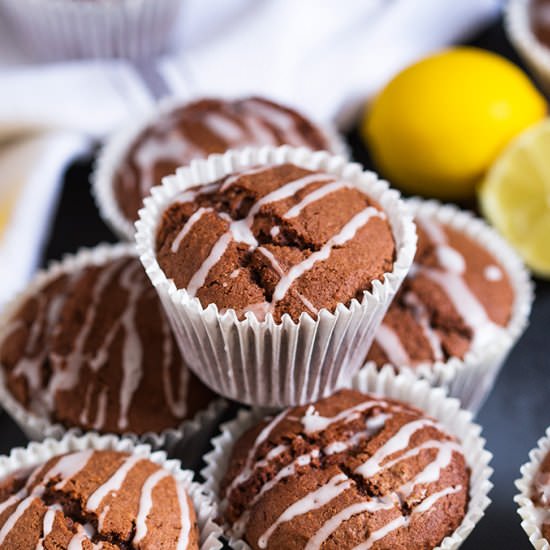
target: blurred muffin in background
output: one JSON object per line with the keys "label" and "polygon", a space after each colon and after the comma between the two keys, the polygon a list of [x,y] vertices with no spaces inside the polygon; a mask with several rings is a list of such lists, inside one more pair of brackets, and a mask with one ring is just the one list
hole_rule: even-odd
{"label": "blurred muffin in background", "polygon": [[136,60],[148,58],[160,54],[168,49],[181,10],[182,0],[144,0],[137,2],[133,0],[4,0],[2,4],[3,12],[14,30],[14,35],[21,42],[21,46],[37,59],[50,61],[67,59],[88,58],[128,58]]}
{"label": "blurred muffin in background", "polygon": [[133,223],[137,220],[142,203],[152,187],[161,183],[163,177],[174,173],[179,166],[185,165],[195,158],[205,158],[212,153],[222,153],[229,149],[239,149],[247,146],[280,145],[304,146],[314,150],[327,150],[334,153],[343,153],[345,148],[333,132],[328,132],[295,110],[263,98],[250,97],[232,100],[207,98],[188,103],[167,103],[141,124],[131,129],[124,129],[106,145],[99,160],[94,183],[96,197],[103,216],[121,237],[132,238],[134,231]]}

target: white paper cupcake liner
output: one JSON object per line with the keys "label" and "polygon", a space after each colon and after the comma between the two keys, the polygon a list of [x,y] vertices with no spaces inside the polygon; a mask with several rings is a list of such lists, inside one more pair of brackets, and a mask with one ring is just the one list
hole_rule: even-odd
{"label": "white paper cupcake liner", "polygon": [[202,485],[193,481],[194,474],[191,470],[182,470],[180,461],[175,459],[167,459],[166,453],[162,451],[153,452],[150,446],[145,444],[137,444],[132,440],[111,435],[100,435],[94,432],[90,432],[82,436],[71,433],[66,434],[61,440],[47,439],[40,443],[33,442],[24,448],[14,448],[9,455],[0,456],[0,480],[19,470],[32,468],[44,463],[55,456],[66,453],[87,450],[110,450],[129,453],[142,458],[151,460],[172,474],[185,490],[193,503],[200,533],[200,550],[217,550],[223,547],[220,541],[221,529],[214,520],[217,514],[217,508],[208,493]]}
{"label": "white paper cupcake liner", "polygon": [[107,58],[120,57],[138,60],[158,55],[167,49],[183,3],[182,0],[100,0],[86,1],[64,0],[1,0],[0,7],[14,30],[14,34],[24,47],[37,58],[45,60],[57,60],[81,58]]}
{"label": "white paper cupcake liner", "polygon": [[518,255],[495,231],[482,220],[471,213],[460,209],[452,205],[443,205],[437,201],[414,198],[407,201],[412,214],[433,219],[466,235],[491,253],[505,270],[510,280],[515,296],[510,321],[496,339],[488,344],[471,350],[461,359],[455,357],[448,360],[422,364],[417,366],[400,365],[394,367],[400,372],[404,372],[428,380],[432,385],[445,388],[449,395],[460,400],[463,407],[477,413],[493,387],[496,377],[514,345],[526,329],[534,296],[533,286],[529,274]]}
{"label": "white paper cupcake liner", "polygon": [[[102,245],[89,249],[81,249],[76,255],[68,255],[60,262],[53,262],[48,269],[38,272],[26,289],[12,300],[4,309],[0,317],[0,342],[3,337],[3,332],[7,329],[8,321],[20,308],[22,304],[52,280],[64,273],[70,273],[90,265],[101,265],[110,260],[129,255],[138,255],[134,245],[123,243],[115,245]],[[38,415],[28,410],[12,395],[7,387],[3,369],[0,364],[0,404],[13,419],[30,440],[40,440],[50,437],[59,439],[72,428],[52,421],[44,416]],[[125,437],[134,441],[151,445],[154,449],[163,448],[170,450],[174,445],[191,436],[205,426],[214,422],[227,405],[224,399],[216,399],[192,418],[184,420],[177,428],[169,428],[158,433],[148,432],[140,435],[129,432],[124,434]],[[81,433],[82,430],[73,428],[72,433]]]}
{"label": "white paper cupcake liner", "polygon": [[505,13],[505,27],[509,38],[521,56],[524,61],[533,72],[545,90],[550,93],[550,49],[541,44],[532,31],[529,19],[529,0],[509,0]]}
{"label": "white paper cupcake liner", "polygon": [[[458,400],[447,397],[441,388],[433,388],[424,380],[415,379],[406,374],[398,374],[390,367],[386,366],[380,371],[374,368],[363,369],[354,379],[351,387],[359,391],[399,400],[410,404],[422,410],[428,415],[433,417],[461,442],[464,456],[471,471],[468,510],[461,524],[453,534],[445,538],[435,550],[454,550],[460,546],[483,516],[491,501],[488,496],[492,486],[490,479],[493,471],[489,464],[493,455],[485,449],[485,441],[481,436],[481,427],[473,422],[471,412],[461,409]],[[260,410],[252,411],[241,409],[235,419],[221,426],[221,434],[211,440],[213,450],[204,456],[206,466],[201,472],[207,490],[211,492],[218,507],[220,503],[219,488],[228,466],[234,444],[245,431],[263,418],[265,413]],[[242,540],[233,537],[226,524],[223,532],[234,550],[250,550],[249,545]]]}
{"label": "white paper cupcake liner", "polygon": [[[162,185],[155,187],[140,213],[136,238],[142,262],[167,311],[186,361],[194,372],[210,387],[225,397],[257,406],[285,406],[308,402],[329,394],[344,380],[349,380],[358,370],[384,314],[410,267],[415,253],[416,233],[411,217],[399,194],[371,172],[363,172],[360,166],[324,152],[316,152],[284,146],[229,151],[223,155],[212,155],[206,160],[193,161],[189,167],[179,169],[176,175],[165,178]],[[185,289],[177,289],[173,280],[166,277],[156,260],[155,241],[158,223],[165,209],[184,188],[213,181],[249,166],[280,164],[289,162],[308,169],[323,171],[350,182],[379,202],[388,218],[396,244],[396,257],[392,272],[384,274],[383,282],[374,280],[371,291],[364,291],[361,303],[354,298],[348,307],[339,303],[333,313],[322,308],[315,321],[308,313],[302,313],[297,323],[285,313],[277,324],[270,313],[261,323],[251,311],[240,321],[232,308],[221,314],[214,303],[204,309],[197,297],[191,298]]]}
{"label": "white paper cupcake liner", "polygon": [[536,507],[531,499],[531,492],[534,480],[545,457],[550,451],[550,426],[546,431],[546,435],[539,439],[537,447],[531,450],[529,454],[529,461],[523,465],[520,470],[522,477],[514,482],[520,493],[513,498],[518,505],[518,513],[522,519],[521,525],[528,536],[531,543],[536,550],[550,550],[550,542],[543,537]]}
{"label": "white paper cupcake liner", "polygon": [[[148,127],[160,118],[189,103],[177,98],[165,98],[156,106],[139,117],[132,120],[111,135],[99,152],[91,179],[92,192],[101,215],[104,220],[121,240],[134,240],[135,232],[134,222],[129,221],[121,210],[116,199],[113,186],[114,179],[122,160],[139,135]],[[346,144],[335,128],[328,126],[318,126],[330,144],[330,153],[350,157],[349,150]],[[234,97],[221,97],[228,100],[238,99]]]}

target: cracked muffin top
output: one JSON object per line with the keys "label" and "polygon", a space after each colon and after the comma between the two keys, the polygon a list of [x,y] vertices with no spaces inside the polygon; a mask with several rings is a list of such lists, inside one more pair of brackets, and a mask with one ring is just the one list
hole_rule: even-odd
{"label": "cracked muffin top", "polygon": [[171,473],[149,460],[117,451],[86,450],[55,457],[29,471],[17,472],[0,482],[0,549],[13,549],[69,550],[74,548],[112,550],[118,549],[131,550],[199,550],[199,535],[194,507],[185,490]]}
{"label": "cracked muffin top", "polygon": [[378,203],[353,184],[326,173],[312,171],[288,163],[252,168],[229,175],[214,183],[186,189],[168,206],[159,222],[156,239],[156,257],[165,274],[179,288],[198,298],[204,308],[213,302],[221,312],[232,308],[242,320],[249,311],[262,321],[269,312],[277,322],[286,313],[296,322],[304,311],[315,318],[322,307],[333,312],[339,302],[348,305],[354,297],[361,302],[364,291],[371,290],[373,280],[379,280],[394,267],[395,244],[388,219]]}
{"label": "cracked muffin top", "polygon": [[380,367],[387,363],[397,366],[415,366],[436,361],[446,361],[453,357],[463,358],[472,349],[479,349],[498,338],[511,319],[515,296],[508,274],[498,260],[484,247],[464,233],[437,221],[430,216],[422,215],[415,219],[418,237],[417,249],[413,265],[378,330],[367,358],[375,362]]}
{"label": "cracked muffin top", "polygon": [[416,550],[434,548],[461,524],[468,506],[469,473],[460,444],[439,424],[408,404],[388,399],[382,399],[350,390],[343,390],[314,404],[290,409],[263,421],[243,434],[235,444],[220,491],[221,508],[224,519],[237,537],[243,537],[253,549],[326,550],[370,549],[375,550]]}
{"label": "cracked muffin top", "polygon": [[209,98],[196,101],[180,106],[161,114],[138,135],[124,156],[114,177],[113,188],[116,201],[125,218],[131,222],[136,220],[144,197],[148,196],[152,186],[160,184],[163,177],[175,173],[177,168],[197,158],[205,158],[209,155],[247,146],[280,145],[304,146],[314,150],[331,150],[331,142],[320,128],[295,110],[259,97],[251,97],[235,100],[226,100]]}
{"label": "cracked muffin top", "polygon": [[26,298],[8,321],[0,338],[0,363],[7,388],[12,396],[32,413],[71,428],[76,427],[108,433],[134,433],[159,432],[179,425],[184,419],[193,417],[198,410],[207,406],[214,396],[186,367],[159,299],[138,259],[132,256],[123,256],[97,265],[89,265],[59,274]]}

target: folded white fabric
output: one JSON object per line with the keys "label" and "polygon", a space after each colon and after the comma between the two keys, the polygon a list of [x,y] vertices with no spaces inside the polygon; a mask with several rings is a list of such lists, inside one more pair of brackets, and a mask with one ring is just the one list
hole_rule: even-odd
{"label": "folded white fabric", "polygon": [[36,268],[46,238],[64,170],[71,160],[90,149],[94,139],[99,139],[132,116],[151,106],[152,99],[135,71],[124,63],[88,63],[32,67],[8,68],[0,72],[0,194],[0,306],[22,287]]}
{"label": "folded white fabric", "polygon": [[151,107],[154,102],[148,88],[166,89],[173,95],[189,98],[204,94],[225,95],[262,94],[298,107],[322,122],[330,120],[346,124],[360,103],[377,91],[396,71],[421,56],[465,37],[497,14],[500,0],[342,0],[336,4],[333,0],[233,0],[215,4],[201,0],[186,0],[179,34],[178,53],[137,68],[123,61],[91,61],[35,65],[15,50],[0,18],[0,70],[0,253],[0,304],[26,282],[38,261],[63,171],[68,163],[96,139],[101,139],[126,120]]}
{"label": "folded white fabric", "polygon": [[181,54],[162,61],[161,69],[171,88],[182,94],[195,95],[224,93],[232,95],[253,92],[268,95],[297,106],[323,121],[338,119],[339,125],[349,125],[359,106],[375,92],[400,69],[422,56],[471,35],[497,15],[502,2],[498,0],[344,0],[336,3],[332,0],[276,0],[260,2],[253,0],[235,0],[218,13],[213,13],[211,3],[200,0],[187,0],[183,20]]}
{"label": "folded white fabric", "polygon": [[48,235],[48,228],[59,187],[60,175],[69,161],[89,147],[89,140],[81,134],[58,131],[33,136],[3,147],[0,151],[0,173],[2,177],[0,188],[0,202],[8,201],[14,204],[10,212],[6,212],[4,232],[0,226],[0,306],[22,287],[36,268],[39,253]]}

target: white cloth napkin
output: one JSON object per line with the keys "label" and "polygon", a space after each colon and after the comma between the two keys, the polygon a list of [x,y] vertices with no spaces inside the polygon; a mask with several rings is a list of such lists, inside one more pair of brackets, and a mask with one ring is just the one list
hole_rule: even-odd
{"label": "white cloth napkin", "polygon": [[257,93],[297,106],[318,120],[349,124],[358,107],[400,69],[421,56],[463,38],[485,24],[499,12],[500,0],[342,0],[336,3],[332,0],[234,0],[214,3],[201,0],[185,0],[175,46],[177,52],[138,69],[124,62],[86,61],[37,66],[18,52],[0,20],[0,190],[0,203],[15,195],[19,198],[10,212],[6,229],[0,230],[0,306],[16,290],[23,286],[36,266],[45,237],[63,172],[72,159],[125,121],[153,105],[150,86],[159,83],[173,95],[188,99],[202,94],[233,95]]}

